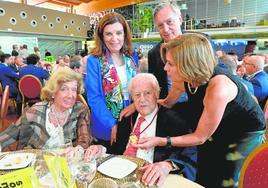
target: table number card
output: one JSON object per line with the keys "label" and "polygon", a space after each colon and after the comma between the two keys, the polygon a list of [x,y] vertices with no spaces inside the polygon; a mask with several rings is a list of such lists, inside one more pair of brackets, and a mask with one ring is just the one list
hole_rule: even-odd
{"label": "table number card", "polygon": [[30,167],[23,169],[14,171],[0,176],[0,188],[32,188],[37,187],[33,185],[39,185],[39,182],[37,177],[32,167]]}

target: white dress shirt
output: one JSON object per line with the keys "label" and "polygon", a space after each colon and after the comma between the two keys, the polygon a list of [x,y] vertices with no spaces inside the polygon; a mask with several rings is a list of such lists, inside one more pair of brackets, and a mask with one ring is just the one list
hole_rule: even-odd
{"label": "white dress shirt", "polygon": [[[143,118],[145,118],[145,120],[141,125],[140,131],[143,133],[140,134],[140,138],[150,137],[155,136],[156,132],[156,130],[157,114],[156,117],[155,114],[158,112],[158,107],[157,105],[153,112]],[[154,148],[150,148],[152,149],[138,149],[137,152],[136,157],[138,157],[148,161],[149,162],[153,163],[154,153]],[[134,128],[132,129],[134,130],[138,121],[137,121],[141,116],[142,115],[138,114],[135,124]],[[152,120],[155,115],[155,118],[154,119],[150,126],[143,132],[141,131],[143,131]]]}

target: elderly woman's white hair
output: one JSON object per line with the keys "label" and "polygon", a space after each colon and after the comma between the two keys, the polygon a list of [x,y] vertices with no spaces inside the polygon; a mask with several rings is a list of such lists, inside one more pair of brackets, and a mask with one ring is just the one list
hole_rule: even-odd
{"label": "elderly woman's white hair", "polygon": [[132,95],[133,90],[135,85],[140,84],[142,84],[146,82],[150,82],[152,84],[154,91],[158,93],[159,95],[160,89],[159,84],[156,78],[153,74],[147,73],[141,73],[137,74],[134,78],[132,78],[129,84],[129,87],[128,88],[131,95]]}

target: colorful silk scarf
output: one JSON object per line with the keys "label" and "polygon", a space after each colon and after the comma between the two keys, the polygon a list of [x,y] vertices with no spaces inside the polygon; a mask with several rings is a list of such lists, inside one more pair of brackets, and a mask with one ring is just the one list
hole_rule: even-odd
{"label": "colorful silk scarf", "polygon": [[[100,64],[103,83],[103,89],[104,91],[106,104],[108,108],[111,112],[114,118],[118,119],[119,117],[120,111],[124,108],[123,101],[123,96],[121,85],[121,83],[111,56],[108,50],[106,50],[105,55],[99,58]],[[123,56],[125,66],[126,64],[127,79],[129,83],[130,79],[136,75],[136,69],[134,61],[131,57],[124,55]]]}

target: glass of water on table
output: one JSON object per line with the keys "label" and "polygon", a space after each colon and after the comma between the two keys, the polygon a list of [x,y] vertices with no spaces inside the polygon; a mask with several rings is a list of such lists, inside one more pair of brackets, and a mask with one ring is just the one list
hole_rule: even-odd
{"label": "glass of water on table", "polygon": [[76,181],[81,184],[86,186],[92,181],[96,174],[96,168],[97,164],[95,159],[90,160],[92,161],[87,161],[81,160],[77,165],[75,175],[76,173],[75,177]]}

